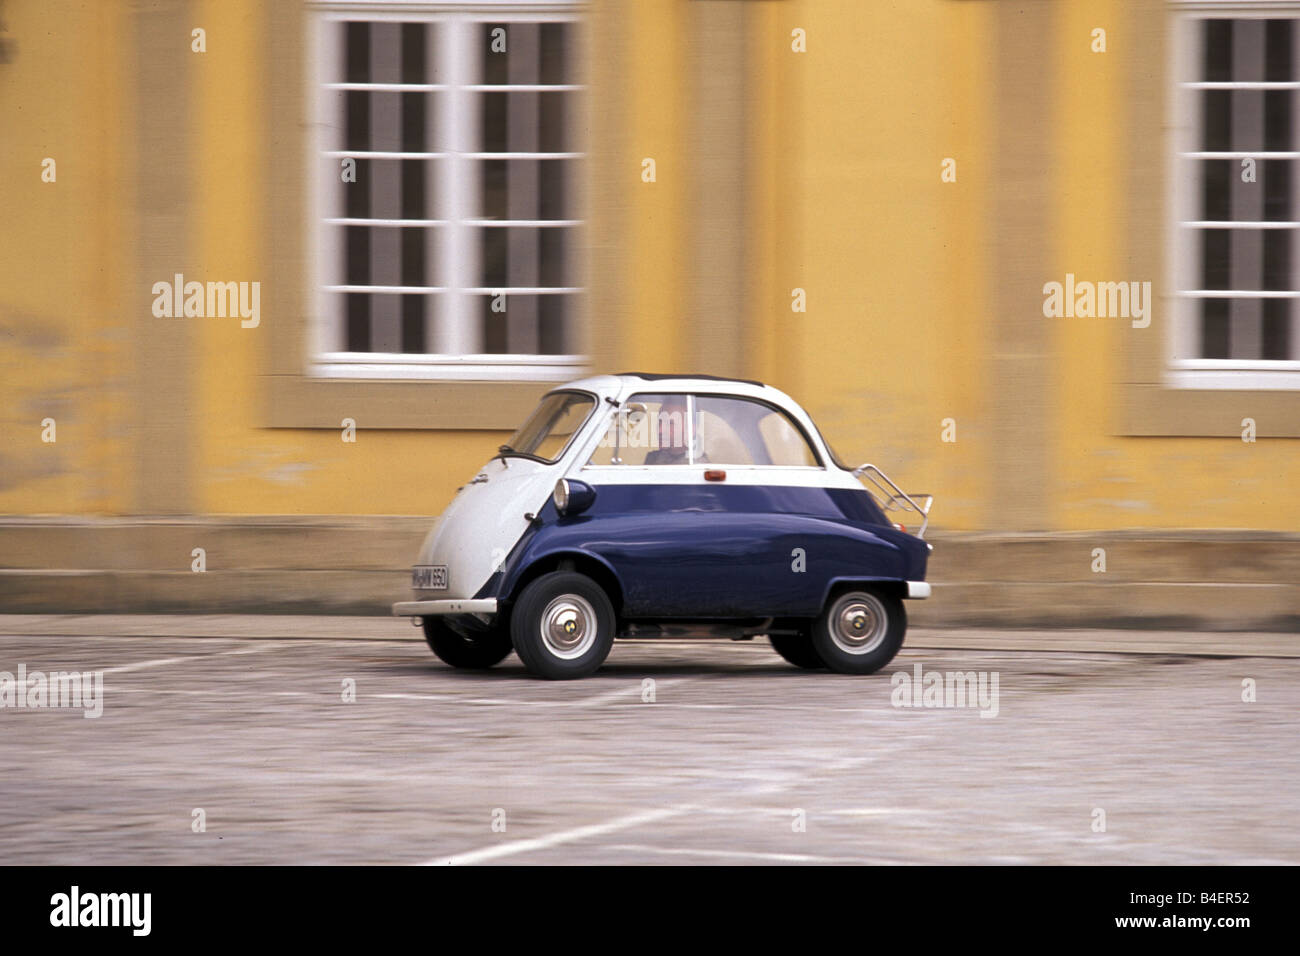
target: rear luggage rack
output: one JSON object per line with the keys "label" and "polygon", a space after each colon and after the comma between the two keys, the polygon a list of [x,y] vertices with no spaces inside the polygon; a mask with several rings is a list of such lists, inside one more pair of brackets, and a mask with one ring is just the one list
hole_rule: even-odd
{"label": "rear luggage rack", "polygon": [[[852,473],[855,477],[864,478],[871,483],[884,511],[910,510],[921,516],[921,525],[916,537],[923,539],[928,525],[928,518],[934,496],[926,493],[907,494],[875,465],[867,463],[854,468]],[[924,499],[924,508],[917,503],[917,499]]]}

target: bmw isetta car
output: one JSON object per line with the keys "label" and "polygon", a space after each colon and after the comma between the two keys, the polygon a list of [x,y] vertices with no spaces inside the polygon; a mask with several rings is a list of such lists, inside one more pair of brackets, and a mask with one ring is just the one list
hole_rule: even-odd
{"label": "bmw isetta car", "polygon": [[[758,382],[714,377],[628,373],[592,377],[550,390],[520,429],[456,495],[426,537],[411,578],[417,600],[395,603],[392,613],[416,619],[435,655],[456,668],[490,668],[514,650],[530,672],[548,679],[588,676],[604,662],[616,637],[701,634],[744,640],[766,634],[777,652],[793,665],[859,675],[876,672],[896,656],[907,628],[903,599],[929,597],[925,576],[930,546],[923,538],[933,497],[905,494],[873,464],[850,468],[840,462],[807,414],[787,394]],[[915,536],[886,515],[891,511],[910,511],[921,523]]]}

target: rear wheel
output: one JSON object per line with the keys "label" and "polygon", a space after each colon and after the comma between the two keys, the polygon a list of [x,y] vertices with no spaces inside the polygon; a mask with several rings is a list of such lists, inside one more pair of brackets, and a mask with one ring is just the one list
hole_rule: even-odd
{"label": "rear wheel", "polygon": [[798,667],[808,669],[824,669],[826,665],[813,645],[809,632],[789,634],[771,634],[768,639],[778,654],[788,662]]}
{"label": "rear wheel", "polygon": [[437,657],[452,667],[467,669],[485,669],[493,666],[505,658],[513,650],[508,627],[499,624],[491,627],[475,627],[454,621],[444,616],[425,616],[423,620],[423,628],[428,645]]}
{"label": "rear wheel", "polygon": [[890,662],[901,648],[906,628],[906,617],[902,601],[894,596],[870,590],[851,590],[833,597],[813,627],[812,645],[828,667],[837,672],[852,674],[868,674],[876,672]]}
{"label": "rear wheel", "polygon": [[599,668],[607,656],[613,643],[616,620],[611,602],[601,587],[585,575],[567,571],[557,571],[540,576],[525,588],[515,603],[511,617],[511,636],[515,650],[529,671],[547,679],[569,679],[587,676]]}

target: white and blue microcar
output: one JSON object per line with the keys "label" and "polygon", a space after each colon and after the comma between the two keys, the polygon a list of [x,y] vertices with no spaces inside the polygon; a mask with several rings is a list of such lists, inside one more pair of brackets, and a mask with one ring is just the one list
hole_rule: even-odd
{"label": "white and blue microcar", "polygon": [[[783,392],[757,382],[713,377],[629,373],[588,378],[550,391],[508,443],[458,492],[427,536],[411,578],[418,599],[394,604],[394,614],[418,619],[434,654],[456,668],[487,668],[515,651],[530,672],[550,679],[590,675],[604,662],[615,637],[700,634],[746,639],[766,634],[779,654],[794,665],[855,674],[874,673],[896,656],[907,628],[902,599],[929,597],[925,575],[930,546],[923,539],[932,497],[905,494],[873,464],[851,469],[840,462],[806,413]],[[916,537],[885,515],[894,510],[912,510],[921,523]]]}

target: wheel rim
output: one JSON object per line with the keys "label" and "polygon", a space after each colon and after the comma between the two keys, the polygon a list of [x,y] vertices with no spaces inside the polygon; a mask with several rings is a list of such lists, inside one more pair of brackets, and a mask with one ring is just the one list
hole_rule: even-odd
{"label": "wheel rim", "polygon": [[839,599],[833,607],[828,620],[829,634],[836,647],[847,653],[857,655],[867,654],[876,649],[884,642],[888,628],[888,617],[884,604],[874,595],[860,592],[847,595]]}
{"label": "wheel rim", "polygon": [[593,606],[582,596],[566,593],[549,602],[541,615],[540,632],[544,644],[549,652],[556,657],[567,660],[579,658],[588,652],[595,643],[597,628],[597,617]]}

